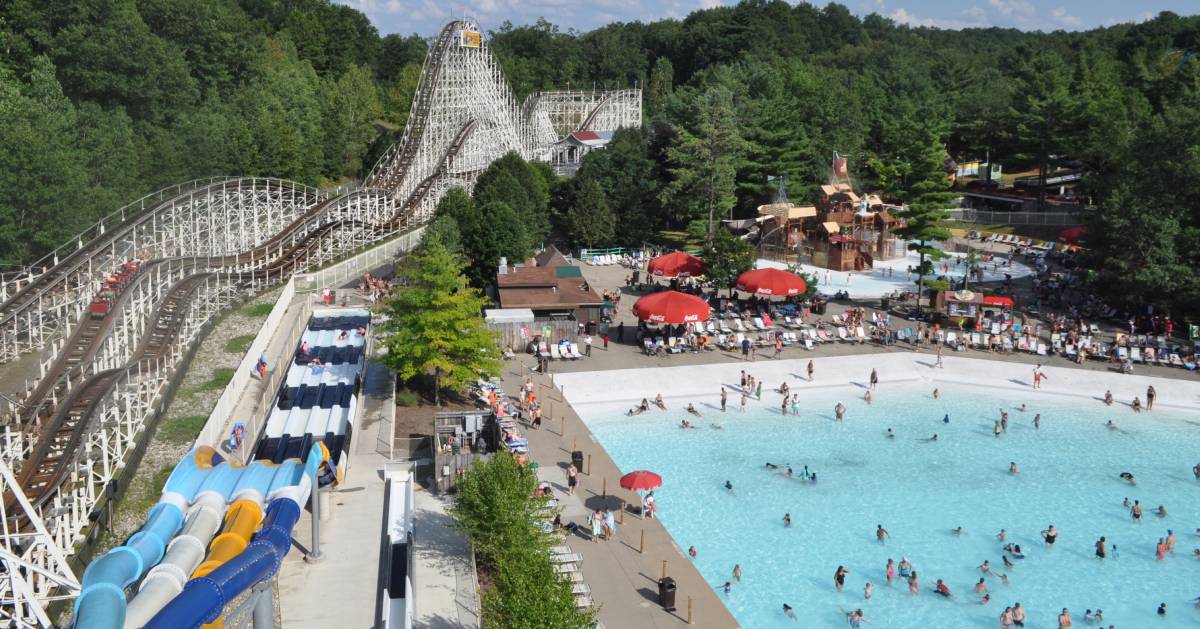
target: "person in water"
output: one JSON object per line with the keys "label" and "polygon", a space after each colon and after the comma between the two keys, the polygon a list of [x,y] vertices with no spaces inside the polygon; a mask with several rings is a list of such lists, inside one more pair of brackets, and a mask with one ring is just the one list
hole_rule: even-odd
{"label": "person in water", "polygon": [[957,536],[961,536],[965,534],[965,530],[962,526],[958,526],[951,531],[953,535]]}
{"label": "person in water", "polygon": [[938,441],[938,434],[934,433],[932,437],[927,439],[923,439],[922,441],[933,443],[937,443]]}
{"label": "person in water", "polygon": [[870,389],[868,389],[864,394],[864,399],[868,404],[872,404],[872,394]]}
{"label": "person in water", "polygon": [[726,480],[724,486],[728,493],[732,495],[734,492],[732,483],[728,480]]}
{"label": "person in water", "polygon": [[1011,475],[1017,475],[1019,472],[1017,466],[1014,462],[1010,462],[1010,466],[1009,470]]}
{"label": "person in water", "polygon": [[790,513],[785,513],[785,515],[783,518],[783,523],[785,527],[790,527],[792,522],[790,517]]}
{"label": "person in water", "polygon": [[837,591],[841,592],[844,587],[846,574],[849,574],[849,570],[840,564],[835,573],[834,580],[835,578],[835,587]]}
{"label": "person in water", "polygon": [[786,478],[791,478],[793,475],[793,471],[789,465],[784,472],[780,472],[775,475],[782,476]]}
{"label": "person in water", "polygon": [[1106,390],[1103,400],[1106,405],[1111,406],[1114,402],[1114,397],[1111,390]]}
{"label": "person in water", "polygon": [[935,592],[940,595],[947,598],[951,598],[951,593],[948,587],[941,579],[937,579],[935,588]]}
{"label": "person in water", "polygon": [[765,465],[765,469],[770,470],[778,469],[778,465],[768,462]]}
{"label": "person in water", "polygon": [[1127,482],[1131,485],[1136,485],[1136,481],[1133,475],[1127,471],[1120,473],[1119,477]]}
{"label": "person in water", "polygon": [[687,412],[693,415],[697,416],[701,416],[700,412],[695,408],[694,404],[689,403],[687,408]]}
{"label": "person in water", "polygon": [[1118,430],[1118,426],[1116,425],[1112,419],[1109,419],[1106,424],[1105,427],[1111,430]]}
{"label": "person in water", "polygon": [[939,389],[935,388],[933,391],[932,396],[935,399],[939,398],[940,394]]}
{"label": "person in water", "polygon": [[836,420],[841,421],[843,420],[846,411],[846,407],[840,402],[838,402],[835,407],[835,412]]}
{"label": "person in water", "polygon": [[1040,429],[1040,414],[1035,414],[1034,420],[1033,421],[1033,425],[1035,429]]}
{"label": "person in water", "polygon": [[1058,533],[1052,523],[1047,529],[1041,532],[1041,534],[1047,546],[1053,546],[1057,539]]}
{"label": "person in water", "polygon": [[892,428],[888,427],[886,433],[886,438],[890,439],[894,439],[895,435]]}
{"label": "person in water", "polygon": [[948,424],[950,423],[950,419],[948,414],[945,414],[942,420],[943,424]]}
{"label": "person in water", "polygon": [[1130,514],[1133,521],[1140,522],[1142,515],[1142,510],[1139,500],[1135,500],[1133,505],[1130,510]]}
{"label": "person in water", "polygon": [[656,395],[654,403],[658,407],[663,410],[667,410],[663,397],[661,393]]}
{"label": "person in water", "polygon": [[885,539],[890,537],[890,534],[881,525],[877,525],[876,536],[878,543],[883,544],[885,541]]}
{"label": "person in water", "polygon": [[783,611],[787,617],[793,621],[797,621],[797,617],[792,608],[788,604],[784,603],[783,606]]}

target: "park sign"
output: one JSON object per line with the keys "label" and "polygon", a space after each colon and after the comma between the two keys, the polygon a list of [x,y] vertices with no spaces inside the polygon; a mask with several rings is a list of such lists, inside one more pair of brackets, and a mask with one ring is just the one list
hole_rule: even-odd
{"label": "park sign", "polygon": [[481,48],[482,39],[480,31],[468,30],[462,30],[460,33],[460,47],[477,48]]}

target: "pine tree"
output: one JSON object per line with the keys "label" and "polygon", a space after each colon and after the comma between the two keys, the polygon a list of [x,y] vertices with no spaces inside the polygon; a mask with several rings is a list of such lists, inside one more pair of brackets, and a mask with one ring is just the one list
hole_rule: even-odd
{"label": "pine tree", "polygon": [[460,392],[481,376],[499,376],[501,367],[493,333],[485,327],[481,312],[487,300],[477,290],[471,287],[463,273],[463,265],[437,241],[414,251],[396,270],[401,287],[383,306],[388,319],[382,326],[384,344],[388,351],[382,361],[404,380],[432,375],[435,403],[440,405],[440,393],[443,388]]}
{"label": "pine tree", "polygon": [[950,218],[945,212],[918,206],[909,206],[895,214],[905,222],[904,226],[893,230],[897,236],[908,241],[907,250],[919,253],[919,263],[916,270],[918,277],[917,283],[918,287],[917,308],[919,314],[921,301],[926,287],[936,290],[945,290],[949,287],[945,281],[926,281],[925,277],[934,271],[934,262],[946,258],[948,254],[933,244],[951,238],[951,233],[942,223]]}
{"label": "pine tree", "polygon": [[735,179],[738,166],[746,148],[746,143],[739,133],[736,113],[731,92],[723,87],[714,87],[706,91],[697,100],[695,113],[697,122],[695,133],[681,129],[679,145],[669,149],[668,154],[673,165],[672,174],[675,179],[667,189],[668,195],[687,209],[686,218],[691,219],[699,218],[703,213],[707,213],[709,242],[714,238],[714,225],[717,210],[726,211],[735,205]]}

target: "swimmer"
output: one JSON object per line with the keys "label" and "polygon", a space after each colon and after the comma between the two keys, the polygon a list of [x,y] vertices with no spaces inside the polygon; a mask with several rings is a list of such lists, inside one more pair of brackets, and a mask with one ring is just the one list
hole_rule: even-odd
{"label": "swimmer", "polygon": [[692,403],[688,403],[687,412],[693,415],[697,416],[701,416],[700,412],[696,409]]}
{"label": "swimmer", "polygon": [[1155,513],[1159,517],[1165,517],[1168,515],[1164,505],[1160,505]]}
{"label": "swimmer", "polygon": [[1047,546],[1052,546],[1057,541],[1058,533],[1052,523],[1047,529],[1042,531],[1041,534]]}
{"label": "swimmer", "polygon": [[783,518],[783,522],[785,527],[790,527],[792,522],[790,517],[790,513],[785,513],[785,515]]}
{"label": "swimmer", "polygon": [[811,483],[815,484],[817,481],[817,476],[814,472],[809,475],[809,479]]}
{"label": "swimmer", "polygon": [[1011,475],[1015,475],[1019,474],[1019,472],[1017,466],[1014,462],[1010,462],[1010,466],[1009,470]]}
{"label": "swimmer", "polygon": [[841,422],[844,418],[844,415],[846,411],[846,407],[840,402],[838,402],[834,409],[835,411],[836,419]]}
{"label": "swimmer", "polygon": [[778,465],[768,462],[765,465],[765,469],[770,470],[778,469]]}
{"label": "swimmer", "polygon": [[995,536],[1000,542],[1004,542],[1006,538],[1006,531],[1005,529],[1001,529],[999,533]]}
{"label": "swimmer", "polygon": [[906,557],[902,557],[902,559],[899,565],[899,572],[900,576],[904,578],[908,578],[912,570],[912,566]]}
{"label": "swimmer", "polygon": [[780,472],[775,475],[780,476],[787,478],[791,478],[793,475],[793,471],[789,465],[784,472]]}
{"label": "swimmer", "polygon": [[890,429],[890,426],[887,430],[885,437],[889,439],[894,439],[895,435],[891,427]]}
{"label": "swimmer", "polygon": [[1062,611],[1058,617],[1058,621],[1059,629],[1070,629],[1072,626],[1072,620],[1068,608],[1063,608]]}
{"label": "swimmer", "polygon": [[1134,477],[1131,473],[1127,472],[1123,472],[1118,476],[1127,482],[1131,485],[1136,485],[1136,481]]}
{"label": "swimmer", "polygon": [[709,427],[712,429],[717,430],[723,430],[723,425],[714,423],[710,423]]}
{"label": "swimmer", "polygon": [[1118,430],[1118,426],[1114,423],[1112,419],[1109,419],[1106,424],[1105,427],[1111,430]]}
{"label": "swimmer", "polygon": [[[860,609],[856,609],[856,610],[847,614],[847,620],[848,624],[851,629],[858,629],[861,627],[864,620],[864,612]],[[869,582],[866,587],[870,588]],[[869,599],[870,595],[865,597]]]}
{"label": "swimmer", "polygon": [[[1125,497],[1123,502],[1123,506],[1126,508],[1131,508],[1131,503],[1128,497]],[[1197,530],[1200,531],[1200,529]]]}
{"label": "swimmer", "polygon": [[1025,412],[1026,410],[1026,404],[1022,403],[1018,410],[1022,412]]}
{"label": "swimmer", "polygon": [[1107,555],[1106,544],[1106,537],[1101,536],[1095,544],[1095,556],[1099,559],[1105,559]]}
{"label": "swimmer", "polygon": [[1135,397],[1131,406],[1132,410],[1136,413],[1141,413],[1141,402],[1139,397]]}
{"label": "swimmer", "polygon": [[844,586],[846,576],[850,571],[843,566],[839,565],[834,575],[836,589],[840,592]]}
{"label": "swimmer", "polygon": [[932,396],[935,400],[936,399],[940,397],[940,393],[938,389],[936,387],[933,391]]}
{"label": "swimmer", "polygon": [[948,414],[945,414],[942,421],[945,425],[950,423],[950,419]]}
{"label": "swimmer", "polygon": [[951,530],[952,534],[956,536],[961,536],[965,534],[965,530],[961,525]]}
{"label": "swimmer", "polygon": [[798,619],[792,608],[788,604],[784,603],[783,606],[783,610],[786,616],[795,622]]}
{"label": "swimmer", "polygon": [[1002,555],[1002,561],[1005,568],[1011,570],[1015,565],[1010,561],[1006,555]]}
{"label": "swimmer", "polygon": [[873,403],[872,402],[872,394],[870,389],[868,389],[864,394],[864,400],[869,404]]}
{"label": "swimmer", "polygon": [[1104,403],[1110,407],[1114,402],[1114,398],[1111,390],[1106,390],[1104,397]]}
{"label": "swimmer", "polygon": [[947,585],[940,579],[937,579],[934,591],[938,594],[950,599],[951,593]]}
{"label": "swimmer", "polygon": [[695,546],[694,545],[689,547],[688,552],[689,556],[693,558],[697,557],[697,551]]}
{"label": "swimmer", "polygon": [[885,542],[885,539],[890,537],[890,534],[881,525],[877,525],[876,535],[877,541],[881,544]]}
{"label": "swimmer", "polygon": [[723,588],[724,594],[728,595],[730,594],[732,589],[732,584],[728,581],[724,583]]}
{"label": "swimmer", "polygon": [[798,394],[793,394],[791,397],[791,411],[793,415],[798,416],[800,415],[799,398]]}
{"label": "swimmer", "polygon": [[1173,554],[1175,550],[1177,542],[1177,539],[1172,529],[1168,529],[1168,535],[1166,539],[1168,552]]}
{"label": "swimmer", "polygon": [[1036,414],[1034,419],[1033,421],[1033,425],[1035,429],[1040,429],[1040,414]]}
{"label": "swimmer", "polygon": [[1004,548],[1013,558],[1018,559],[1023,559],[1024,555],[1019,544],[1008,544]]}
{"label": "swimmer", "polygon": [[1194,475],[1197,480],[1200,480],[1200,463],[1196,464],[1192,469]]}
{"label": "swimmer", "polygon": [[932,437],[927,439],[923,439],[922,441],[932,443],[937,443],[939,438],[937,434],[935,433]]}
{"label": "swimmer", "polygon": [[[990,573],[991,568],[988,560],[985,560],[982,564],[977,567],[983,573]],[[982,578],[981,581],[982,583]]]}
{"label": "swimmer", "polygon": [[732,495],[734,492],[732,483],[728,480],[727,479],[724,486],[728,493]]}
{"label": "swimmer", "polygon": [[1009,585],[1009,579],[1007,574],[1001,574],[1000,577],[1001,581],[1005,586]]}
{"label": "swimmer", "polygon": [[974,592],[981,594],[987,594],[987,585],[986,587],[985,579],[981,577],[977,583],[974,587]]}
{"label": "swimmer", "polygon": [[679,429],[695,429],[699,427],[693,425],[687,420],[682,420]]}
{"label": "swimmer", "polygon": [[776,389],[776,392],[780,393],[785,397],[789,395],[789,388],[786,382],[783,382],[780,387]]}
{"label": "swimmer", "polygon": [[864,599],[869,601],[872,597],[873,593],[873,586],[871,582],[867,582],[864,587]]}
{"label": "swimmer", "polygon": [[915,596],[919,593],[919,582],[917,572],[913,571],[907,578],[910,593]]}
{"label": "swimmer", "polygon": [[658,407],[663,410],[667,410],[666,406],[661,393],[656,395],[654,403]]}

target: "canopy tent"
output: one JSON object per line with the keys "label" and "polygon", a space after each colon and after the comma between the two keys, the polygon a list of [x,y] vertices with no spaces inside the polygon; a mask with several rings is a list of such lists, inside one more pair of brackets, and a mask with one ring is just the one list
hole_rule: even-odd
{"label": "canopy tent", "polygon": [[676,251],[655,258],[649,261],[647,268],[651,275],[663,277],[672,277],[696,275],[702,274],[704,270],[704,262],[699,258],[682,251]]}
{"label": "canopy tent", "polygon": [[742,273],[737,279],[736,286],[737,290],[763,296],[793,296],[802,294],[808,289],[804,279],[793,273],[773,268],[763,268]]}
{"label": "canopy tent", "polygon": [[983,305],[1006,307],[1010,308],[1014,306],[1014,302],[1011,298],[1002,296],[984,296],[982,301]]}
{"label": "canopy tent", "polygon": [[1087,230],[1085,226],[1077,226],[1065,229],[1060,232],[1058,236],[1059,241],[1067,244],[1076,245],[1086,236]]}
{"label": "canopy tent", "polygon": [[633,306],[633,311],[640,320],[656,323],[677,324],[705,321],[709,318],[709,306],[704,300],[698,297],[676,291],[664,291],[641,297]]}

